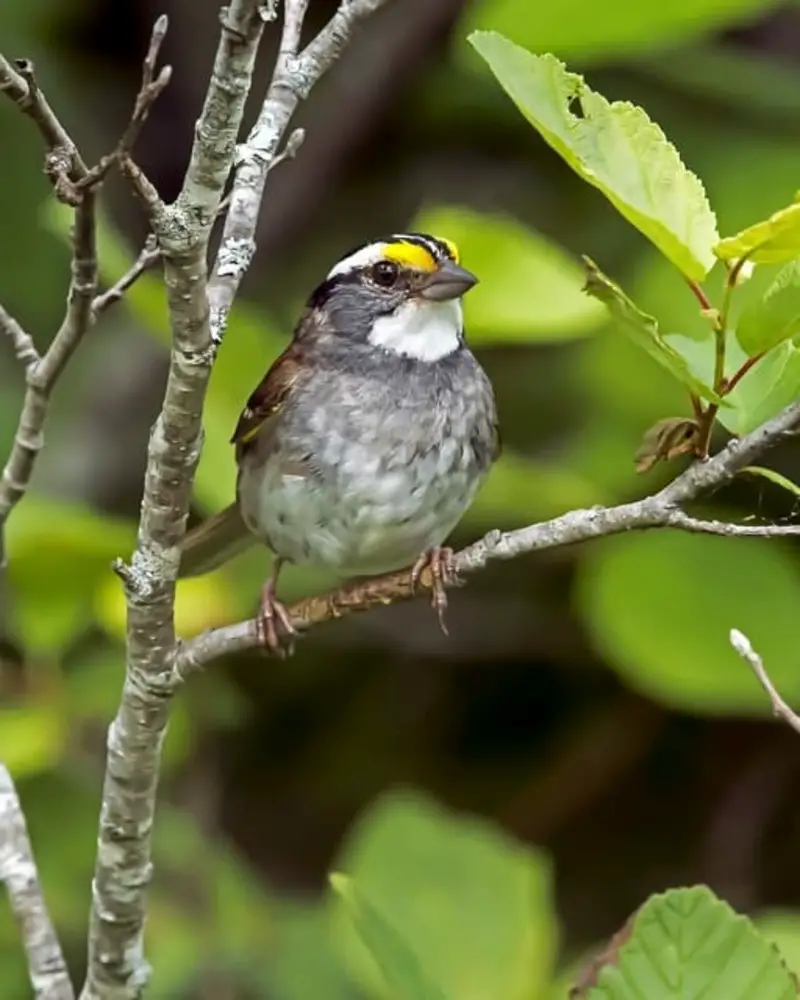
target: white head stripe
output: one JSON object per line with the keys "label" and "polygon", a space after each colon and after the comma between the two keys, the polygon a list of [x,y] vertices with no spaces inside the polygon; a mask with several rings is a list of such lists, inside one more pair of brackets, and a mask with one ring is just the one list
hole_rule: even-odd
{"label": "white head stripe", "polygon": [[393,241],[404,241],[416,245],[421,245],[429,251],[435,260],[440,260],[443,255],[443,247],[434,239],[421,234],[406,234],[395,234],[391,237]]}
{"label": "white head stripe", "polygon": [[383,258],[385,249],[387,245],[385,242],[377,242],[366,245],[338,262],[330,271],[327,277],[331,278],[335,276],[348,273],[358,268],[371,266]]}

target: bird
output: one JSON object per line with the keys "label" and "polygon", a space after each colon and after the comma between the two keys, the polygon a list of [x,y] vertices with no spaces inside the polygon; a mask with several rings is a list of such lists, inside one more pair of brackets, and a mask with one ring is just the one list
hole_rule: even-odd
{"label": "bird", "polygon": [[264,543],[275,555],[271,573],[262,588],[258,625],[261,646],[281,656],[293,650],[296,631],[277,593],[278,576],[285,563],[318,565],[333,570],[339,578],[368,577],[409,567],[414,588],[427,567],[433,582],[432,604],[445,634],[446,585],[454,580],[453,550],[443,544],[472,502],[502,448],[493,385],[465,341],[462,299],[479,279],[461,264],[457,245],[448,239],[411,231],[387,236],[348,250],[313,291],[296,324],[289,345],[273,363],[247,401],[231,437],[238,471],[235,502],[188,532],[182,545],[179,577],[208,573],[256,542]]}

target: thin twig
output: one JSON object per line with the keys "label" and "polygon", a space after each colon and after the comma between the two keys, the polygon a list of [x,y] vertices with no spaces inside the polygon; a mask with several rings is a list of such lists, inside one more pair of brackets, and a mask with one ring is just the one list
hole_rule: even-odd
{"label": "thin twig", "polygon": [[42,137],[49,157],[57,153],[66,164],[66,170],[74,169],[76,178],[82,178],[87,172],[87,168],[70,136],[53,111],[37,83],[33,63],[26,59],[16,60],[14,67],[0,54],[0,92],[5,93],[34,122]]}
{"label": "thin twig", "polygon": [[139,278],[143,274],[160,260],[160,251],[156,243],[155,237],[151,235],[147,239],[135,262],[116,283],[104,292],[95,297],[92,306],[92,314],[95,319],[113,305],[122,299],[125,294]]}
{"label": "thin twig", "polygon": [[267,177],[277,155],[281,139],[298,105],[338,57],[359,20],[375,12],[387,0],[342,0],[334,16],[317,36],[297,55],[307,0],[285,0],[283,31],[274,73],[259,115],[244,144],[239,148],[227,215],[208,290],[213,341],[218,345],[223,339],[230,310],[243,276],[247,271],[256,249],[255,236],[259,212]]}
{"label": "thin twig", "polygon": [[700,519],[687,514],[683,510],[674,509],[665,516],[664,527],[673,527],[692,533],[710,534],[728,537],[752,537],[771,538],[800,536],[800,523],[774,524],[769,523],[757,524],[745,524],[715,520]]}
{"label": "thin twig", "polygon": [[18,62],[16,72],[0,55],[0,86],[37,125],[50,145],[45,156],[56,194],[76,206],[72,235],[71,276],[64,319],[40,361],[28,365],[26,371],[27,388],[12,448],[0,478],[0,570],[4,564],[4,527],[10,512],[26,492],[43,442],[43,432],[50,396],[57,381],[89,326],[92,305],[97,283],[97,266],[95,236],[95,193],[93,188],[86,189],[73,201],[75,183],[87,175],[86,165],[37,85],[32,64],[26,61]]}
{"label": "thin twig", "polygon": [[0,332],[10,339],[16,358],[23,364],[26,369],[36,364],[41,360],[30,335],[0,304]]}
{"label": "thin twig", "polygon": [[[800,535],[800,524],[776,525],[746,525],[697,519],[685,513],[679,506],[727,483],[757,455],[800,426],[800,403],[794,404],[751,434],[731,442],[722,452],[705,462],[697,462],[660,492],[637,501],[612,507],[597,507],[572,511],[554,519],[504,533],[494,531],[454,555],[456,575],[463,576],[482,570],[490,561],[511,559],[532,552],[572,544],[627,531],[671,528],[725,536],[778,537]],[[408,570],[347,584],[330,592],[299,601],[288,609],[292,623],[298,631],[350,614],[409,599],[432,588],[431,574],[425,569],[415,590]],[[182,644],[175,666],[174,683],[179,683],[190,673],[222,655],[259,647],[259,634],[255,619],[209,630]]]}
{"label": "thin twig", "polygon": [[134,102],[134,107],[127,125],[113,151],[103,157],[75,186],[79,189],[96,185],[106,176],[110,169],[124,157],[128,156],[137,139],[153,105],[170,81],[173,68],[165,64],[156,75],[155,71],[159,53],[168,29],[168,17],[162,14],[156,21],[153,27],[147,52],[143,64],[141,83]]}
{"label": "thin twig", "polygon": [[45,903],[21,805],[8,769],[0,763],[0,880],[5,884],[13,913],[19,926],[27,958],[29,975],[37,1000],[74,1000],[74,993],[62,952]]}
{"label": "thin twig", "polygon": [[800,718],[783,699],[771,681],[759,655],[753,648],[748,638],[740,631],[734,628],[730,632],[730,642],[736,653],[748,663],[769,698],[773,713],[776,717],[787,723],[795,732],[800,733]]}

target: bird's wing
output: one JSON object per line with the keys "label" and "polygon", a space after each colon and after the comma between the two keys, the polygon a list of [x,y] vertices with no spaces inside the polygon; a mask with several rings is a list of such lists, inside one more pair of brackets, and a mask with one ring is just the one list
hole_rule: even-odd
{"label": "bird's wing", "polygon": [[187,534],[182,544],[179,571],[179,578],[198,576],[210,572],[240,553],[256,542],[256,538],[249,532],[242,518],[237,500],[219,513],[208,518]]}
{"label": "bird's wing", "polygon": [[237,464],[252,449],[257,438],[267,433],[284,406],[293,389],[297,387],[305,367],[301,349],[293,342],[275,361],[248,400],[239,418],[231,440],[236,448]]}
{"label": "bird's wing", "polygon": [[[263,460],[271,429],[305,368],[301,350],[293,342],[273,364],[250,397],[238,421],[232,438],[238,467],[252,455],[255,461]],[[182,544],[179,577],[199,576],[212,571],[246,549],[257,541],[244,524],[238,500],[219,513],[207,519],[187,534]],[[262,445],[255,454],[257,441]]]}

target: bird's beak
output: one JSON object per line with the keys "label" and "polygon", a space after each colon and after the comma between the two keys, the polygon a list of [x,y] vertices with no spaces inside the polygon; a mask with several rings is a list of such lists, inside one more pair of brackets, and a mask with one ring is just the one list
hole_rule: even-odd
{"label": "bird's beak", "polygon": [[446,261],[435,271],[429,276],[419,293],[422,298],[432,301],[445,301],[459,298],[475,285],[478,281],[477,277],[469,271],[451,261]]}

